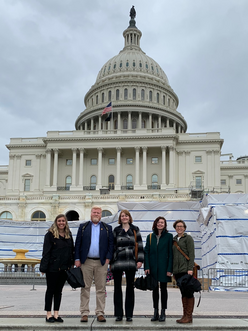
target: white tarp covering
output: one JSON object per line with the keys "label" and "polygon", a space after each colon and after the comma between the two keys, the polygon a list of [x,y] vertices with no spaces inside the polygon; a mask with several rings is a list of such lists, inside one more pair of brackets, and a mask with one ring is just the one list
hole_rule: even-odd
{"label": "white tarp covering", "polygon": [[248,278],[247,274],[248,264],[248,194],[221,194],[219,195],[207,195],[203,200],[201,209],[198,220],[202,235],[202,266],[203,272],[207,277],[208,270],[212,273],[211,267],[218,270],[212,285],[212,289],[219,290],[228,289],[228,286],[237,286],[236,290],[241,290],[238,286],[248,287]]}

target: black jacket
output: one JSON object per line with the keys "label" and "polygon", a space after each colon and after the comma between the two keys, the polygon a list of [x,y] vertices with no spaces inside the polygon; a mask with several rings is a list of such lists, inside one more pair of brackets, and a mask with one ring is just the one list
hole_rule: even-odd
{"label": "black jacket", "polygon": [[74,263],[74,245],[72,236],[70,233],[70,238],[66,239],[63,237],[59,236],[59,239],[55,238],[52,233],[48,231],[45,236],[44,240],[42,257],[40,265],[40,271],[44,273],[49,272],[56,272],[62,270],[66,270],[70,268]]}

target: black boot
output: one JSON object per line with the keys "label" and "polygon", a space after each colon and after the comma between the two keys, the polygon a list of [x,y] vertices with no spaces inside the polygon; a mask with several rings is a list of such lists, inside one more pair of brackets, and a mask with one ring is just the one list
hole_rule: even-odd
{"label": "black boot", "polygon": [[152,318],[151,317],[151,321],[156,321],[160,318],[159,317],[158,309],[155,308],[154,310],[154,314]]}
{"label": "black boot", "polygon": [[161,309],[161,314],[159,318],[160,323],[161,322],[164,322],[166,317],[165,313],[165,309]]}

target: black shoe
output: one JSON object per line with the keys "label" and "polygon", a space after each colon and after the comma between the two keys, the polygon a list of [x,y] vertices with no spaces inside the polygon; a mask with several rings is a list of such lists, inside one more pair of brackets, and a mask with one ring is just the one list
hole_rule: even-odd
{"label": "black shoe", "polygon": [[123,317],[121,316],[117,316],[115,320],[115,321],[119,322],[117,321],[122,321]]}
{"label": "black shoe", "polygon": [[131,317],[127,317],[126,320],[128,322],[132,322],[132,318]]}
{"label": "black shoe", "polygon": [[55,322],[55,320],[53,316],[49,318],[46,318],[46,322],[53,323]]}
{"label": "black shoe", "polygon": [[154,314],[152,318],[151,317],[151,321],[156,321],[160,318],[159,317],[158,309],[154,309]]}
{"label": "black shoe", "polygon": [[60,322],[61,323],[65,321],[59,316],[57,317],[59,318],[55,318],[54,316],[54,322]]}
{"label": "black shoe", "polygon": [[161,314],[159,318],[160,323],[161,322],[164,322],[166,317],[165,313],[165,309],[161,309]]}

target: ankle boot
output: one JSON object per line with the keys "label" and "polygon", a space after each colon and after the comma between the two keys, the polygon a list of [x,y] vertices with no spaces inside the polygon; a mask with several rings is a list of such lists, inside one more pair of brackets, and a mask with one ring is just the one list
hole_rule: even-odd
{"label": "ankle boot", "polygon": [[156,321],[160,318],[159,317],[158,309],[155,308],[154,310],[154,314],[152,318],[151,317],[151,321]]}
{"label": "ankle boot", "polygon": [[183,317],[182,315],[181,319],[176,320],[177,323],[183,323],[181,322],[185,319],[186,315],[187,298],[186,297],[182,297],[183,314]]}
{"label": "ankle boot", "polygon": [[161,309],[161,314],[159,318],[160,323],[161,322],[164,322],[166,317],[165,313],[165,309]]}

